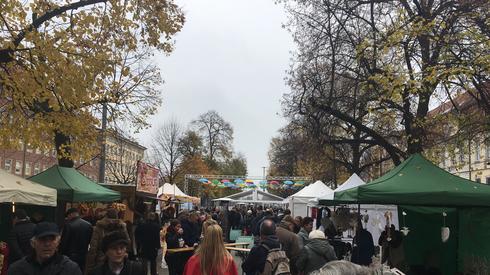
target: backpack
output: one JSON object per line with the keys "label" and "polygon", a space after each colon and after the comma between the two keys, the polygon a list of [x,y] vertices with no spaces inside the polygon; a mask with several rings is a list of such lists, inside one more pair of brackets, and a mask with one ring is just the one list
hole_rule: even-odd
{"label": "backpack", "polygon": [[289,260],[286,254],[284,250],[283,252],[280,248],[270,249],[267,245],[263,244],[262,245],[268,252],[264,269],[261,275],[291,275]]}

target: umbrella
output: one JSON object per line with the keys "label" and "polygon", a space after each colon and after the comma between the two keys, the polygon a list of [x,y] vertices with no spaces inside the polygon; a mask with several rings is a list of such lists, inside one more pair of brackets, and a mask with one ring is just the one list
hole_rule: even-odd
{"label": "umbrella", "polygon": [[245,182],[241,179],[236,179],[234,180],[235,184],[241,184]]}
{"label": "umbrella", "polygon": [[226,179],[221,180],[222,183],[229,183],[230,181]]}
{"label": "umbrella", "polygon": [[200,182],[205,183],[209,182],[209,180],[205,178],[200,178],[202,179],[199,179]]}
{"label": "umbrella", "polygon": [[211,181],[213,185],[217,185],[216,186],[220,184],[220,181],[215,179]]}
{"label": "umbrella", "polygon": [[282,182],[287,185],[291,185],[294,183],[292,181],[289,180]]}
{"label": "umbrella", "polygon": [[270,181],[269,184],[274,185],[280,184],[279,183],[279,182],[274,180],[272,181]]}

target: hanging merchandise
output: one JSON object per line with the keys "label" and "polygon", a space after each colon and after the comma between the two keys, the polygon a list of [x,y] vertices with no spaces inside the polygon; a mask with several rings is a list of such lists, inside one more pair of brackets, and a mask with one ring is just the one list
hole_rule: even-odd
{"label": "hanging merchandise", "polygon": [[444,244],[447,240],[448,240],[450,235],[450,231],[449,227],[446,226],[445,217],[446,219],[447,213],[445,212],[442,213],[443,217],[443,227],[441,229],[441,239]]}
{"label": "hanging merchandise", "polygon": [[405,211],[403,211],[402,214],[403,222],[403,226],[401,230],[400,231],[405,235],[403,236],[407,236],[410,231],[408,227],[405,226],[405,216],[407,215]]}

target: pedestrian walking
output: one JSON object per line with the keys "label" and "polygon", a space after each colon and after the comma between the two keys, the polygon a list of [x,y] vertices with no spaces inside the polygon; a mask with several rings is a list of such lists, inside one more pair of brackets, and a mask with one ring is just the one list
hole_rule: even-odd
{"label": "pedestrian walking", "polygon": [[63,229],[59,249],[60,253],[67,256],[73,261],[77,263],[83,273],[84,272],[88,247],[90,243],[93,231],[93,228],[91,224],[80,217],[79,212],[76,208],[69,208],[66,213],[66,218],[67,220]]}

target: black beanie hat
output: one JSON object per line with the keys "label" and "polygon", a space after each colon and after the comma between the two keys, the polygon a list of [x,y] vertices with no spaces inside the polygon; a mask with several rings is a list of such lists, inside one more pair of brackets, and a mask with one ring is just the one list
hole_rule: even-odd
{"label": "black beanie hat", "polygon": [[129,241],[127,238],[126,234],[120,231],[116,231],[107,235],[103,238],[101,246],[102,246],[102,251],[105,253],[111,246],[122,243],[126,245],[127,246],[129,246]]}

